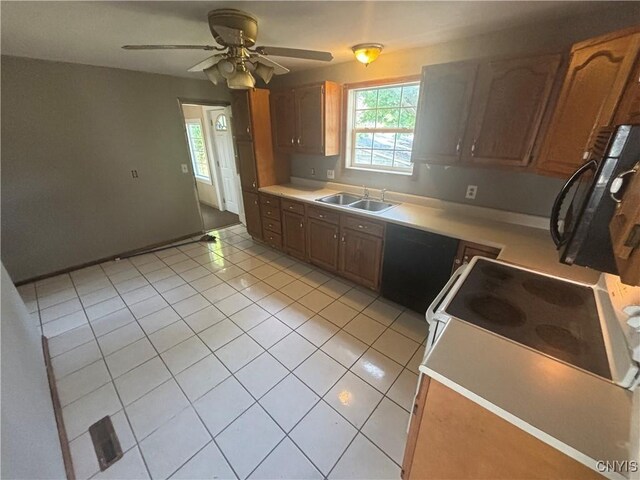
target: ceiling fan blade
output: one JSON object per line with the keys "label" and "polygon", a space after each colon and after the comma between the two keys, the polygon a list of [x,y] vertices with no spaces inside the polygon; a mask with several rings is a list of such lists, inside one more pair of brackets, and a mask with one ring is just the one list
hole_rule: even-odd
{"label": "ceiling fan blade", "polygon": [[192,50],[205,50],[209,51],[215,49],[215,47],[208,45],[125,45],[120,48],[127,50]]}
{"label": "ceiling fan blade", "polygon": [[212,56],[187,69],[189,72],[193,72],[202,71],[207,69],[218,63],[223,55],[224,54],[216,54]]}
{"label": "ceiling fan blade", "polygon": [[278,75],[283,74],[289,73],[289,69],[270,59],[265,56],[258,53],[251,53],[251,56],[259,59],[259,63],[261,63],[274,69],[274,74]]}
{"label": "ceiling fan blade", "polygon": [[288,57],[330,62],[333,58],[333,55],[329,52],[328,52],[281,47],[263,46],[255,48],[255,52],[265,55]]}

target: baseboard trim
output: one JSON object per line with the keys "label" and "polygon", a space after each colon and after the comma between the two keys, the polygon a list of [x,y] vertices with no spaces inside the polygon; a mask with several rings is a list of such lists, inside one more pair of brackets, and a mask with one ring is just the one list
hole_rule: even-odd
{"label": "baseboard trim", "polygon": [[42,336],[42,345],[47,375],[53,407],[63,459],[66,475],[68,480],[75,480],[75,474],[65,426],[62,413],[62,409],[59,398],[49,351],[48,340],[45,336]]}
{"label": "baseboard trim", "polygon": [[173,243],[196,236],[205,234],[206,230],[201,230],[169,240],[153,244],[137,249],[128,251],[102,258],[92,261],[79,264],[49,273],[33,277],[15,282],[16,287],[26,284],[63,274],[76,270],[88,267],[117,259],[126,256],[132,255]]}

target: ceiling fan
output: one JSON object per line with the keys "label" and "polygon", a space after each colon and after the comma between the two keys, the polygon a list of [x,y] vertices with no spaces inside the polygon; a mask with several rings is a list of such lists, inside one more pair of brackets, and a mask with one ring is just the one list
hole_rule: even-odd
{"label": "ceiling fan", "polygon": [[216,85],[226,80],[230,89],[249,89],[255,87],[255,79],[252,72],[268,84],[274,74],[286,74],[289,70],[266,56],[288,57],[329,62],[334,58],[330,52],[279,47],[263,46],[255,46],[258,30],[258,21],[255,16],[237,9],[218,9],[208,12],[208,21],[211,32],[215,40],[220,46],[206,45],[125,45],[121,48],[128,50],[202,50],[219,52],[188,69],[188,71],[204,71],[210,81]]}

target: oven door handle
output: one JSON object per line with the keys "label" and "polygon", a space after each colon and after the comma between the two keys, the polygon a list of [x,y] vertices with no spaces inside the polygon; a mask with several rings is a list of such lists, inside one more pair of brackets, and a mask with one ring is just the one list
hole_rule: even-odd
{"label": "oven door handle", "polygon": [[425,317],[429,323],[429,317],[435,316],[435,311],[438,307],[443,299],[451,290],[453,286],[466,269],[469,264],[464,264],[457,269],[452,275],[445,285],[432,302],[428,308]]}
{"label": "oven door handle", "polygon": [[554,202],[551,213],[550,224],[550,233],[553,241],[557,248],[565,241],[560,232],[558,227],[560,211],[561,211],[565,198],[571,188],[580,178],[583,174],[590,170],[596,170],[597,166],[597,162],[592,159],[584,164],[574,172],[561,189]]}

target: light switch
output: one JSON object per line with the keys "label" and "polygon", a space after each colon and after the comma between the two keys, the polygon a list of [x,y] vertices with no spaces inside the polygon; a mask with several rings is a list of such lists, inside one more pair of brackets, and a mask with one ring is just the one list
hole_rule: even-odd
{"label": "light switch", "polygon": [[186,164],[181,164],[182,173],[189,173],[188,165]]}
{"label": "light switch", "polygon": [[332,169],[328,169],[327,172],[327,179],[335,179],[335,171]]}

